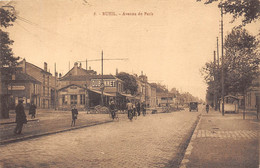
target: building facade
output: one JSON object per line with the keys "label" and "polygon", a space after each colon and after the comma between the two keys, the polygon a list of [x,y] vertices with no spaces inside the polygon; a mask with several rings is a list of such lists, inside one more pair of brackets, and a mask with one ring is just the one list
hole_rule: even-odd
{"label": "building facade", "polygon": [[[56,85],[55,87],[56,81],[56,77],[51,75],[51,73],[47,71],[47,63],[44,63],[44,69],[41,68],[28,62],[24,59],[22,61],[18,63],[17,68],[21,69],[18,75],[24,74],[22,75],[25,76],[35,79],[36,83],[34,81],[34,85],[33,85],[30,90],[33,90],[28,97],[27,91],[25,91],[26,99],[26,103],[33,102],[39,108],[54,108],[55,98],[55,93]],[[23,87],[19,88],[19,87],[15,89],[23,89],[21,88]],[[31,81],[33,80],[28,80]]]}

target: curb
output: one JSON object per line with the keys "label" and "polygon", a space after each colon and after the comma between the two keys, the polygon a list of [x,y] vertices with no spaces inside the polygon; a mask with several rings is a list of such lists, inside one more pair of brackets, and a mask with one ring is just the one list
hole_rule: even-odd
{"label": "curb", "polygon": [[197,124],[194,130],[190,139],[189,138],[189,143],[186,149],[185,148],[185,153],[182,160],[180,165],[179,168],[186,168],[186,163],[190,162],[189,161],[189,160],[188,158],[191,153],[193,146],[192,147],[193,143],[193,142],[197,133],[198,129],[198,125],[199,125],[201,121],[202,115],[201,115],[198,122],[197,123]]}
{"label": "curb", "polygon": [[166,167],[179,168],[185,155],[186,151],[192,137],[194,132],[196,129],[201,117],[201,114],[199,114],[196,119],[194,123],[192,125],[190,129],[187,133],[187,135],[182,138],[182,141],[178,147],[177,152],[176,159],[173,160],[169,162],[168,163],[168,164],[164,166]]}
{"label": "curb", "polygon": [[[17,123],[14,121],[9,121],[11,122],[0,123],[0,125],[4,125]],[[34,119],[30,120],[27,120],[27,122],[38,121],[40,120],[38,119]]]}
{"label": "curb", "polygon": [[17,142],[25,140],[27,140],[40,137],[43,136],[55,134],[65,132],[74,130],[83,128],[90,127],[94,126],[108,123],[112,122],[114,121],[106,121],[104,122],[100,122],[89,125],[86,125],[74,127],[66,129],[59,130],[55,131],[42,133],[33,135],[26,136],[24,137],[16,138],[0,141],[0,145],[4,145]]}

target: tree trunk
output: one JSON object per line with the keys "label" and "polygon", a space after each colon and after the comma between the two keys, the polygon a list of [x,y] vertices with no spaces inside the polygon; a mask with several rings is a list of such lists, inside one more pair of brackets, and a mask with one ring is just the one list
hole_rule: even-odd
{"label": "tree trunk", "polygon": [[243,119],[245,119],[245,115],[246,107],[246,91],[244,91],[244,101],[243,114]]}

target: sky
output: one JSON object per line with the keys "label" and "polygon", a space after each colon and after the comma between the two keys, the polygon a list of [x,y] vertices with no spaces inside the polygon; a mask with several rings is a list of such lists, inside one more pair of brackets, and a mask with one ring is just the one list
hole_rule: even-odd
{"label": "sky", "polygon": [[[140,75],[142,70],[148,77],[148,81],[158,83],[165,85],[170,89],[174,87],[183,92],[189,92],[193,95],[205,100],[206,90],[207,87],[201,75],[200,70],[206,62],[213,59],[213,52],[217,47],[217,42],[216,38],[220,36],[220,11],[217,7],[217,3],[206,5],[195,0],[90,0],[17,0],[9,3],[15,7],[18,17],[13,26],[6,29],[10,34],[10,38],[15,41],[12,47],[15,55],[25,59],[29,62],[43,68],[44,62],[48,62],[48,68],[53,75],[55,62],[57,72],[65,75],[75,62],[88,60],[88,67],[101,73],[101,62],[92,60],[101,58],[101,52],[103,51],[104,59],[127,59],[125,60],[104,60],[104,74],[115,74],[116,70],[130,73]],[[224,15],[224,36],[238,23],[230,23],[231,17]],[[253,23],[246,27],[250,32],[254,33],[259,24]],[[86,63],[82,62],[82,67],[86,68]],[[1,1],[1,3],[7,3],[10,1]]]}

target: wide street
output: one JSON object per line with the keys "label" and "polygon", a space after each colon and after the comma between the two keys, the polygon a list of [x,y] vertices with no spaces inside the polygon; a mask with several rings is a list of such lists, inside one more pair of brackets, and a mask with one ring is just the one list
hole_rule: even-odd
{"label": "wide street", "polygon": [[149,114],[145,116],[141,116],[131,122],[120,115],[121,119],[117,122],[111,122],[104,124],[73,130],[41,137],[0,146],[0,167],[88,167],[178,167],[185,151],[184,148],[187,144],[199,115],[202,112],[188,112],[188,110],[168,113]]}

